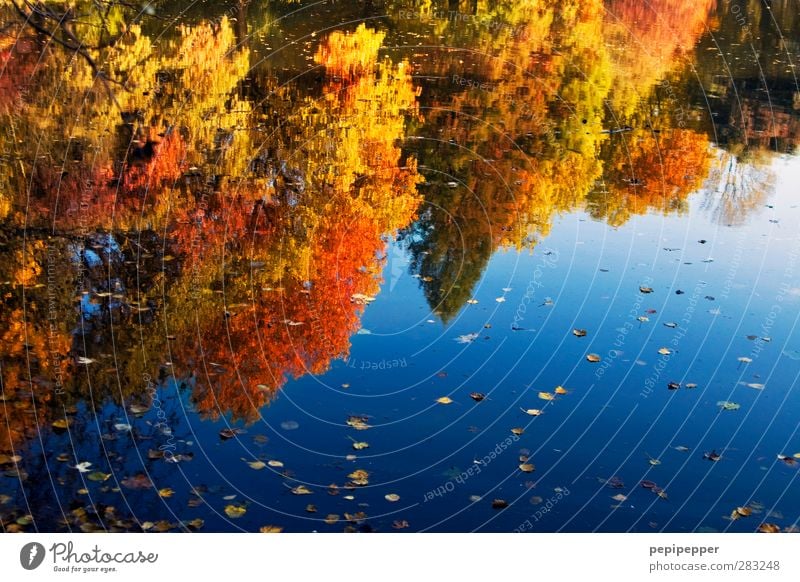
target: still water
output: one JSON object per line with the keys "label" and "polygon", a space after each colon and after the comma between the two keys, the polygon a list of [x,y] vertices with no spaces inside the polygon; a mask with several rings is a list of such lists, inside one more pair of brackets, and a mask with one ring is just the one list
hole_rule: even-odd
{"label": "still water", "polygon": [[796,5],[787,1],[669,0],[290,2],[253,0],[237,2],[153,2],[141,13],[122,3],[100,13],[93,2],[51,3],[0,8],[0,335],[3,424],[0,430],[0,521],[5,531],[93,531],[540,531],[797,531],[800,514],[800,233],[799,87],[796,75],[800,30]]}

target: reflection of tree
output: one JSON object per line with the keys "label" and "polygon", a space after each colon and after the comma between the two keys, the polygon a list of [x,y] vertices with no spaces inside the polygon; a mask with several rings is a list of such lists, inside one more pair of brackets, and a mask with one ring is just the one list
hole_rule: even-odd
{"label": "reflection of tree", "polygon": [[731,225],[742,224],[750,214],[763,206],[774,184],[774,175],[769,169],[769,160],[763,160],[759,163],[752,159],[749,163],[742,163],[731,153],[720,150],[708,181],[702,205],[720,224]]}

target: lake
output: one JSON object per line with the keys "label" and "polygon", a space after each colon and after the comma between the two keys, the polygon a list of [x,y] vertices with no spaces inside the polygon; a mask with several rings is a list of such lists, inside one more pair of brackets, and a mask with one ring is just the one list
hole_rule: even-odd
{"label": "lake", "polygon": [[5,532],[343,532],[797,532],[800,525],[800,199],[800,86],[797,79],[800,15],[794,2],[742,0],[463,0],[152,2],[144,9],[80,1],[0,7],[0,377],[4,421],[0,434],[0,521]]}

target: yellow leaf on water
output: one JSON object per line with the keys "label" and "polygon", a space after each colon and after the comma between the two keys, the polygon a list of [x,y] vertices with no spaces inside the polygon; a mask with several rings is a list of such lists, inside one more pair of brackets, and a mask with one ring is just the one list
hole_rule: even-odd
{"label": "yellow leaf on water", "polygon": [[278,533],[282,532],[284,528],[282,526],[270,525],[264,525],[266,526],[261,526],[259,530],[261,534],[262,533]]}
{"label": "yellow leaf on water", "polygon": [[399,501],[400,497],[399,495],[392,493],[385,495],[385,499],[390,502],[395,502]]}
{"label": "yellow leaf on water", "polygon": [[529,473],[533,472],[535,470],[535,466],[532,464],[528,463],[524,463],[519,465],[519,468],[522,472]]}
{"label": "yellow leaf on water", "polygon": [[444,396],[437,399],[436,402],[440,404],[447,405],[452,403],[453,401],[452,399],[446,396]]}
{"label": "yellow leaf on water", "polygon": [[524,429],[519,427],[514,427],[516,428],[512,428],[511,431],[513,434],[518,436],[523,434],[524,433]]}
{"label": "yellow leaf on water", "polygon": [[175,491],[171,488],[166,487],[168,488],[163,488],[158,491],[159,496],[163,498],[169,498],[173,496]]}
{"label": "yellow leaf on water", "polygon": [[591,353],[586,356],[587,361],[591,362],[592,363],[598,363],[601,361],[601,357],[597,354],[593,353]]}
{"label": "yellow leaf on water", "polygon": [[238,518],[242,516],[246,513],[246,508],[239,505],[230,504],[225,507],[224,511],[229,518],[234,519]]}
{"label": "yellow leaf on water", "polygon": [[537,416],[542,415],[543,411],[539,409],[522,409],[525,413],[531,416]]}
{"label": "yellow leaf on water", "polygon": [[57,420],[56,420],[52,423],[52,427],[59,430],[65,430],[70,426],[71,422],[67,419],[59,419]]}
{"label": "yellow leaf on water", "polygon": [[266,467],[268,465],[262,461],[258,460],[256,461],[248,462],[248,464],[252,469],[256,470],[260,470]]}
{"label": "yellow leaf on water", "polygon": [[354,442],[352,446],[353,449],[357,450],[361,450],[365,449],[369,447],[369,444],[366,442]]}
{"label": "yellow leaf on water", "polygon": [[568,393],[568,392],[565,388],[561,386],[557,386],[554,391],[556,395],[557,394],[560,395],[564,395]]}
{"label": "yellow leaf on water", "polygon": [[328,514],[324,520],[325,524],[331,525],[336,524],[339,519],[339,515],[335,514]]}
{"label": "yellow leaf on water", "polygon": [[314,493],[304,485],[299,485],[291,489],[291,493],[295,495],[306,495]]}
{"label": "yellow leaf on water", "polygon": [[539,398],[546,401],[550,401],[554,400],[554,395],[548,392],[539,392],[538,395]]}
{"label": "yellow leaf on water", "polygon": [[270,460],[266,463],[271,467],[278,468],[284,467],[284,465],[281,461],[275,460]]}

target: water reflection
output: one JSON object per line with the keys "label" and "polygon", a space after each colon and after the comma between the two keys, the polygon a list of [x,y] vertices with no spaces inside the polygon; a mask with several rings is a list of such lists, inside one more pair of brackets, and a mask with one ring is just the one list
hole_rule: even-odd
{"label": "water reflection", "polygon": [[[317,8],[332,24],[358,16],[367,22],[310,31],[280,3],[238,2],[231,7],[178,2],[136,19],[122,2],[101,14],[92,2],[26,4],[1,8],[0,164],[2,385],[7,427],[0,437],[5,472],[26,477],[61,466],[57,498],[68,499],[82,483],[65,466],[84,460],[49,452],[16,466],[7,454],[47,447],[47,435],[69,429],[79,445],[114,442],[115,425],[133,422],[139,439],[172,439],[160,415],[177,414],[183,393],[202,418],[253,421],[290,378],[324,374],[334,362],[346,358],[365,309],[380,293],[389,239],[405,249],[432,312],[446,324],[463,309],[497,250],[532,250],[549,235],[555,218],[578,209],[616,228],[638,215],[684,213],[690,196],[702,190],[706,207],[724,224],[741,224],[768,199],[771,153],[794,153],[799,133],[793,63],[797,16],[788,2],[773,2],[767,15],[758,1],[748,1],[748,29],[725,0],[639,2],[632,0],[475,2],[396,2],[349,7],[334,2]],[[85,518],[53,520],[53,500],[42,504],[45,527],[84,526]],[[123,461],[129,453],[102,451],[103,459]],[[36,508],[12,510],[10,523]],[[752,54],[767,54],[762,69]]]}

